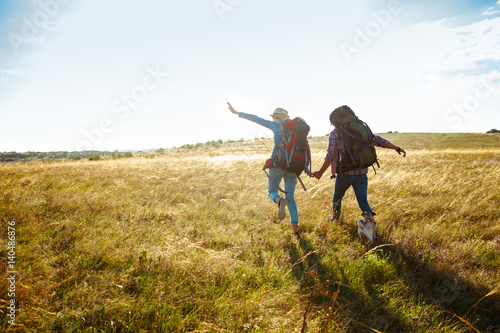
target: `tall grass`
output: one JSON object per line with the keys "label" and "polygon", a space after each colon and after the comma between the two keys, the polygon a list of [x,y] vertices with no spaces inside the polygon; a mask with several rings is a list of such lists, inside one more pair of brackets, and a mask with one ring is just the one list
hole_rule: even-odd
{"label": "tall grass", "polygon": [[[0,165],[0,217],[3,227],[0,254],[2,271],[7,271],[7,222],[15,219],[17,227],[17,327],[9,326],[6,314],[0,314],[0,327],[6,330],[33,332],[434,332],[500,332],[500,189],[500,140],[498,134],[468,135],[462,147],[459,135],[413,134],[392,134],[385,137],[407,149],[408,156],[404,159],[392,151],[378,149],[381,168],[369,174],[369,202],[376,213],[380,239],[374,248],[368,248],[359,241],[355,224],[360,215],[352,190],[345,197],[341,222],[332,225],[326,218],[330,213],[333,182],[326,176],[320,181],[304,178],[308,191],[296,190],[303,233],[298,239],[292,234],[288,216],[284,223],[278,220],[276,206],[267,198],[267,179],[261,168],[271,149],[272,141],[268,139],[145,153],[126,159]],[[327,138],[311,138],[315,169],[322,164]],[[7,280],[0,281],[2,312],[6,311]]]}

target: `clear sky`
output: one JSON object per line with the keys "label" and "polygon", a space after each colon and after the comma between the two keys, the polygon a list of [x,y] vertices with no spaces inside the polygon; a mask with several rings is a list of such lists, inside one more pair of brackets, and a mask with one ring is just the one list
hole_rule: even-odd
{"label": "clear sky", "polygon": [[228,100],[237,110],[268,117],[276,107],[286,108],[292,116],[302,116],[311,126],[311,136],[326,135],[331,129],[328,120],[329,113],[338,106],[347,104],[376,132],[485,132],[492,128],[500,128],[500,1],[456,0],[313,0],[84,0],[0,0],[0,151],[113,150],[164,148],[212,140],[269,137],[271,132],[230,113],[226,106]]}

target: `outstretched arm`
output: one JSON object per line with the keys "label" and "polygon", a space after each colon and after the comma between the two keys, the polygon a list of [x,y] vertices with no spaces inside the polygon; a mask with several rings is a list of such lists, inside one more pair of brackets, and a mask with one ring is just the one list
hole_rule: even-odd
{"label": "outstretched arm", "polygon": [[281,124],[278,122],[269,121],[254,115],[236,111],[229,102],[227,102],[228,106],[228,108],[232,113],[237,115],[241,118],[243,118],[254,122],[260,125],[270,129],[274,132],[279,134],[279,132],[281,129]]}
{"label": "outstretched arm", "polygon": [[389,142],[388,143],[385,147],[386,148],[397,150],[395,151],[398,152],[399,155],[403,154],[403,157],[406,157],[406,153],[405,150],[398,146],[396,146],[393,144]]}
{"label": "outstretched arm", "polygon": [[234,114],[239,115],[239,112],[235,110],[229,102],[227,102],[228,106],[228,109]]}
{"label": "outstretched arm", "polygon": [[406,157],[406,153],[405,150],[400,147],[393,144],[388,140],[381,137],[377,135],[374,135],[374,142],[375,146],[385,148],[392,149],[396,150],[396,151],[399,155],[403,154],[403,157]]}

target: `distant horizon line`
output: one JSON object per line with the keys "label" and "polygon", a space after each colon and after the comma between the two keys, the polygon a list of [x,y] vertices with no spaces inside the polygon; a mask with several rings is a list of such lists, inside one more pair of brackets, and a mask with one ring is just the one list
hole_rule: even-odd
{"label": "distant horizon line", "polygon": [[[59,153],[66,152],[70,153],[99,152],[113,153],[142,152],[146,152],[164,149],[178,149],[183,146],[203,144],[216,142],[225,143],[237,142],[266,139],[273,139],[270,137],[268,138],[263,137],[233,139],[221,139],[209,140],[204,142],[186,143],[179,146],[154,148],[138,149],[124,149],[102,150],[36,150],[38,151],[32,150],[23,151],[11,150],[7,151],[7,150],[0,149],[0,154],[10,154],[17,153],[21,154],[32,153]],[[380,132],[376,132],[373,134],[456,134],[496,134],[500,133],[500,130],[492,129],[486,132],[402,132],[396,131]],[[310,138],[314,138],[328,136],[329,133],[323,135],[309,136]],[[494,130],[499,132],[490,132]]]}

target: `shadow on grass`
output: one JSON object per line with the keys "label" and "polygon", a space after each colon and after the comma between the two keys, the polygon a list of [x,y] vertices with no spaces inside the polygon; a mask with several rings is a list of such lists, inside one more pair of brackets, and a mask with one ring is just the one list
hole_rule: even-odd
{"label": "shadow on grass", "polygon": [[367,299],[365,295],[355,291],[350,285],[342,267],[338,271],[330,270],[323,265],[322,258],[307,239],[299,236],[298,241],[288,243],[288,250],[292,267],[290,272],[300,283],[302,292],[307,296],[306,308],[304,310],[302,333],[306,333],[308,317],[315,316],[321,332],[343,331],[354,332],[373,332],[372,327],[378,329],[385,329],[390,325],[393,332],[404,332],[406,328],[398,317],[385,308],[382,303],[375,299]]}
{"label": "shadow on grass", "polygon": [[473,330],[469,325],[482,332],[500,332],[500,296],[497,292],[485,297],[493,291],[481,288],[466,281],[453,271],[446,269],[441,269],[421,256],[399,245],[382,248],[378,255],[386,258],[392,263],[399,273],[399,278],[404,281],[405,285],[411,289],[414,295],[418,295],[428,304],[432,304],[438,307],[453,318],[467,321],[466,325]]}
{"label": "shadow on grass", "polygon": [[[403,317],[386,306],[389,301],[378,288],[374,288],[369,280],[364,281],[365,293],[358,291],[349,281],[348,275],[344,270],[344,264],[339,261],[336,269],[328,269],[323,263],[323,259],[314,248],[310,241],[303,236],[294,241],[288,242],[287,248],[292,266],[290,272],[300,283],[302,292],[307,298],[303,321],[303,332],[307,331],[307,322],[313,315],[323,332],[331,331],[333,323],[343,322],[342,331],[355,332],[373,332],[377,330],[385,332],[417,332],[424,327],[441,327],[441,331],[445,331],[441,323],[460,331],[465,328],[475,332],[500,332],[500,297],[497,293],[484,298],[491,290],[480,288],[465,281],[452,271],[439,269],[410,250],[397,245],[384,247],[375,251],[376,255],[392,264],[396,273],[396,279],[407,287],[410,295],[423,304],[429,305],[442,311],[433,318],[417,318],[413,321]],[[386,240],[380,240],[378,244],[384,244]],[[429,324],[422,324],[424,320]]]}

